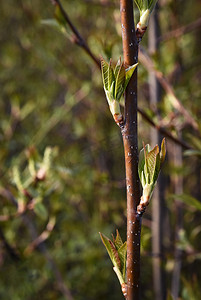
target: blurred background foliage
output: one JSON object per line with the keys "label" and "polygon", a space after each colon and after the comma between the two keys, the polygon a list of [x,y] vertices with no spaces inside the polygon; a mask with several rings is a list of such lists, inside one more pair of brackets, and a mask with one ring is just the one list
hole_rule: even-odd
{"label": "blurred background foliage", "polygon": [[[103,91],[100,73],[97,67],[82,49],[71,42],[72,35],[70,30],[64,34],[46,21],[54,17],[54,7],[50,1],[10,0],[0,2],[1,17],[0,22],[0,84],[1,88],[0,115],[0,163],[0,264],[1,268],[0,289],[0,298],[10,300],[93,299],[123,299],[117,279],[113,273],[111,263],[101,242],[98,232],[103,232],[108,236],[118,228],[123,238],[126,239],[126,204],[124,162],[121,135],[109,112]],[[178,161],[174,156],[176,146],[167,138],[168,158],[163,169],[165,196],[163,244],[164,251],[163,266],[166,276],[166,290],[171,292],[171,282],[176,258],[174,249],[179,249],[181,266],[180,286],[178,299],[200,299],[201,261],[201,226],[200,222],[201,212],[200,204],[201,186],[200,157],[201,148],[200,131],[195,131],[185,122],[185,118],[175,111],[169,101],[164,91],[161,96],[160,109],[161,122],[166,130],[188,142],[194,151],[182,152]],[[186,1],[160,0],[158,12],[161,30],[159,50],[153,57],[156,68],[164,74],[172,85],[177,96],[189,112],[199,121],[201,110],[201,57],[200,53],[201,35],[201,22],[185,33],[171,36],[172,30],[195,22],[200,17],[201,5],[200,0]],[[112,56],[115,61],[122,53],[119,1],[89,0],[61,1],[70,18],[85,38],[92,51],[98,56],[102,55],[108,59]],[[151,217],[151,204],[144,217],[142,233],[142,294],[144,300],[154,299],[152,278]],[[139,107],[144,108],[155,121],[156,116],[149,102],[148,74],[145,68],[139,65]],[[139,115],[139,144],[150,142],[150,126]],[[182,187],[178,198],[175,189],[179,180]],[[177,228],[178,213],[182,221],[182,228]],[[147,49],[147,33],[142,42],[143,47]],[[139,14],[135,11],[136,19]]]}

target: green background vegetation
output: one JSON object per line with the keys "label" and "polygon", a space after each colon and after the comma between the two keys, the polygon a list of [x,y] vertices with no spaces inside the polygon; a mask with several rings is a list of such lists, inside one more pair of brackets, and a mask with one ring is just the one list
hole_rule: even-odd
{"label": "green background vegetation", "polygon": [[[99,71],[94,63],[83,50],[71,42],[71,31],[65,36],[58,28],[46,25],[40,21],[53,18],[54,8],[50,1],[18,1],[10,0],[0,2],[0,98],[0,177],[0,266],[1,270],[0,283],[0,298],[4,300],[68,299],[59,284],[61,278],[76,300],[123,299],[118,281],[112,270],[112,265],[102,244],[98,232],[102,232],[108,236],[118,228],[122,237],[126,240],[126,200],[123,149],[120,131],[114,122],[108,108],[102,86],[102,79]],[[162,93],[160,106],[161,116],[167,130],[176,136],[179,135],[197,151],[199,155],[183,156],[182,164],[178,167],[173,156],[175,145],[167,139],[168,149],[168,157],[164,166],[165,207],[164,230],[164,269],[166,273],[167,290],[171,289],[172,273],[175,259],[174,254],[176,246],[182,250],[182,259],[180,299],[200,300],[201,263],[201,244],[200,203],[193,198],[200,199],[201,189],[200,154],[201,149],[200,132],[194,131],[180,114],[174,112],[166,94]],[[156,68],[163,72],[173,86],[176,94],[188,111],[199,121],[201,110],[201,58],[200,54],[201,28],[199,27],[176,38],[169,38],[160,43],[160,55],[156,54],[154,58]],[[67,12],[95,54],[116,60],[122,53],[119,1],[94,1],[75,0],[62,2]],[[200,17],[201,5],[200,0],[184,1],[161,0],[159,14],[162,35],[174,29],[193,22]],[[145,214],[142,232],[142,288],[143,300],[153,299],[151,234],[151,204]],[[139,107],[144,108],[153,119],[157,120],[149,105],[148,74],[145,68],[139,65]],[[150,127],[139,115],[139,144],[150,143]],[[50,233],[45,242],[36,247],[31,243],[46,229]],[[178,232],[179,238],[175,241],[178,207],[183,219],[183,229]],[[177,177],[183,180],[183,196],[178,197],[174,196]],[[38,170],[46,169],[45,179],[36,181]],[[16,214],[18,208],[28,203],[28,209],[22,214]],[[147,48],[147,33],[142,43]],[[54,228],[47,229],[48,222]],[[11,216],[5,221],[2,216]]]}

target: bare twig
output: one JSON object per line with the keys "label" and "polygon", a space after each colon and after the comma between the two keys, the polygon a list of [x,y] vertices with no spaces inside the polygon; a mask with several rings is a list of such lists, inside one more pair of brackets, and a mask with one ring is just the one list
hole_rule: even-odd
{"label": "bare twig", "polygon": [[27,255],[28,255],[36,249],[34,248],[36,248],[48,238],[54,228],[55,222],[55,218],[50,218],[50,219],[47,225],[45,230],[35,239],[34,239],[29,246],[25,249],[24,253]]}
{"label": "bare twig", "polygon": [[66,12],[61,4],[59,0],[51,0],[51,1],[54,5],[58,5],[62,14],[65,19],[71,30],[74,34],[74,43],[75,43],[84,49],[84,50],[93,60],[100,69],[100,63],[99,59],[97,59],[91,51],[86,42],[81,35],[75,26],[74,26]]}
{"label": "bare twig", "polygon": [[164,128],[157,124],[152,120],[150,118],[145,112],[138,107],[138,111],[148,123],[157,129],[162,134],[166,137],[167,137],[171,140],[178,145],[182,146],[184,149],[189,150],[193,148],[188,144],[182,140],[178,138],[173,136],[170,132],[164,129]]}
{"label": "bare twig", "polygon": [[[164,135],[176,143],[182,145],[183,148],[186,149],[191,149],[191,147],[184,142],[171,135],[170,133],[160,126],[155,124],[151,119],[143,110],[138,107],[138,111],[142,116],[149,124],[153,126],[158,130]],[[53,4],[57,3],[61,9],[61,11],[66,19],[67,22],[70,22],[71,26],[70,27],[75,35],[77,37],[71,42],[77,43],[74,41],[79,40],[84,41],[83,37],[81,35],[73,24],[70,20],[65,11],[60,1],[51,0],[52,3],[53,1]],[[100,62],[100,61],[92,52],[89,48],[88,46],[86,47],[90,50],[88,51],[86,51],[82,45],[85,44],[86,46],[86,42],[78,44],[81,48],[82,47],[91,58],[97,66],[101,69]],[[144,65],[146,68],[146,61]]]}
{"label": "bare twig", "polygon": [[149,72],[154,72],[157,78],[161,85],[169,96],[169,100],[175,109],[176,109],[186,118],[186,122],[188,122],[194,129],[198,131],[199,129],[199,127],[197,123],[187,110],[186,110],[182,104],[176,96],[171,85],[170,85],[168,81],[160,71],[156,70],[153,64],[153,63],[148,55],[145,51],[145,50],[141,48],[139,54],[139,60],[145,67]]}
{"label": "bare twig", "polygon": [[177,38],[183,35],[184,34],[188,33],[201,27],[201,18],[198,18],[197,20],[185,26],[183,26],[171,31],[164,34],[158,38],[158,41],[162,42],[168,40],[168,39]]}

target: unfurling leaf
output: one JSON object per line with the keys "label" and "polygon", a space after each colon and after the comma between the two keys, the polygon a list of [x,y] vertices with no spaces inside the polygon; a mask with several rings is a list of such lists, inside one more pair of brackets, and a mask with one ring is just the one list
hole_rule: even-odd
{"label": "unfurling leaf", "polygon": [[140,19],[137,25],[137,29],[136,33],[138,40],[138,41],[142,41],[141,40],[143,36],[146,31],[148,24],[150,16],[158,0],[134,0],[139,10],[140,14]]}
{"label": "unfurling leaf", "polygon": [[116,122],[116,123],[121,124],[119,123],[123,122],[123,117],[120,110],[120,105],[119,103],[122,96],[131,78],[134,71],[138,64],[136,64],[132,66],[127,69],[125,69],[123,61],[122,63],[120,58],[115,66],[112,65],[112,61],[110,59],[109,65],[101,56],[101,66],[103,83],[104,89],[106,96],[110,109],[111,112]]}
{"label": "unfurling leaf", "polygon": [[143,195],[142,195],[139,207],[141,211],[148,205],[150,200],[160,172],[161,166],[165,158],[166,152],[165,139],[163,139],[161,145],[161,150],[159,153],[159,148],[157,144],[152,150],[151,150],[149,145],[144,146],[142,150],[140,151],[138,169],[139,176],[143,189]]}
{"label": "unfurling leaf", "polygon": [[114,266],[114,269],[115,273],[116,273],[121,285],[124,283],[125,283],[126,277],[126,261],[127,247],[127,243],[125,242],[123,243],[119,233],[117,229],[117,234],[115,239],[113,235],[113,242],[103,234],[100,233],[101,238],[103,243],[104,244],[112,262]]}
{"label": "unfurling leaf", "polygon": [[113,241],[117,249],[118,250],[123,244],[121,237],[118,230],[116,230],[116,237],[115,239],[113,235],[112,234],[113,240]]}

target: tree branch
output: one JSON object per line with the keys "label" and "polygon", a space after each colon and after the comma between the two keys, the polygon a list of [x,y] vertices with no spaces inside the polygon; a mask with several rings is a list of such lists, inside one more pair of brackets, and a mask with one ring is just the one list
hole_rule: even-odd
{"label": "tree branch", "polygon": [[162,42],[168,40],[172,38],[177,38],[185,34],[197,29],[197,28],[201,27],[201,18],[198,18],[198,19],[191,23],[186,25],[173,30],[164,34],[158,38],[158,41]]}
{"label": "tree branch", "polygon": [[[87,45],[87,49],[82,46],[87,44],[86,43],[83,38],[79,32],[73,24],[66,13],[60,1],[56,0],[50,0],[54,5],[58,4],[60,8],[63,15],[70,27],[76,38],[71,41],[75,43],[79,46],[88,54],[97,66],[101,69],[100,61],[92,52]],[[138,111],[147,122],[152,126],[153,126],[162,133],[162,134],[170,139],[176,143],[180,145],[185,149],[192,149],[189,145],[175,137],[170,134],[172,133],[170,133],[160,126],[154,123],[151,119],[143,110],[138,107]],[[148,70],[148,66],[145,61],[143,63],[146,69],[147,68]],[[76,43],[76,40],[81,40],[82,42],[80,43]],[[142,59],[142,57],[139,57],[139,59]]]}
{"label": "tree branch", "polygon": [[149,72],[154,72],[157,78],[161,85],[169,96],[169,100],[175,109],[177,109],[181,114],[185,116],[187,122],[197,131],[199,131],[199,127],[197,123],[187,110],[185,108],[176,96],[171,85],[170,85],[168,81],[161,72],[155,69],[153,63],[148,55],[145,51],[145,50],[141,48],[139,54],[139,60],[145,67]]}
{"label": "tree branch", "polygon": [[51,1],[55,6],[58,5],[62,14],[65,19],[71,30],[74,34],[74,42],[84,49],[85,52],[89,55],[99,68],[100,68],[100,60],[96,58],[94,54],[91,51],[86,42],[81,35],[77,29],[73,24],[67,14],[60,2],[59,0],[51,0]]}
{"label": "tree branch", "polygon": [[145,112],[138,107],[138,112],[143,116],[144,120],[145,120],[151,125],[159,131],[160,131],[160,133],[171,140],[178,145],[182,146],[185,150],[188,150],[193,149],[190,145],[186,143],[182,140],[178,138],[173,136],[170,132],[164,129],[164,128],[157,124],[152,120],[150,118]]}
{"label": "tree branch", "polygon": [[[140,300],[140,247],[141,225],[141,217],[138,216],[137,211],[137,207],[140,201],[140,187],[138,173],[138,143],[137,120],[137,71],[136,69],[127,87],[125,94],[125,123],[121,130],[124,144],[125,163],[126,171],[127,201],[127,300]],[[122,37],[124,60],[125,66],[128,67],[136,63],[138,59],[138,44],[135,32],[133,10],[133,0],[120,0],[120,9],[121,19]]]}

